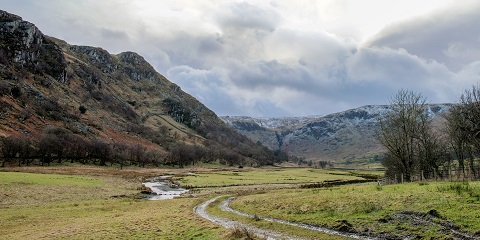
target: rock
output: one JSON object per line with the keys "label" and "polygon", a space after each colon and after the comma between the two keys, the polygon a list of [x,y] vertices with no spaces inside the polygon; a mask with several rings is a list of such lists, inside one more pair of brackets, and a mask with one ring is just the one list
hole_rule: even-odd
{"label": "rock", "polygon": [[0,45],[2,46],[1,57],[6,59],[8,63],[12,62],[21,69],[25,69],[32,73],[42,73],[64,82],[66,81],[66,63],[62,52],[60,48],[50,40],[44,36],[38,28],[33,24],[27,21],[23,21],[21,17],[0,10]]}

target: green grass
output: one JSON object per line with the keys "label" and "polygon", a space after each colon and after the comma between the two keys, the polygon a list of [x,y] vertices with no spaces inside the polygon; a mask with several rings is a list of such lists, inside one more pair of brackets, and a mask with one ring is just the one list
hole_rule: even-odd
{"label": "green grass", "polygon": [[[441,226],[402,220],[398,217],[399,213],[426,213],[433,210],[442,218],[430,218],[435,223],[450,222],[472,235],[480,231],[480,182],[428,182],[381,186],[371,183],[348,185],[338,187],[307,189],[299,189],[299,184],[320,182],[328,180],[345,180],[360,179],[354,175],[378,173],[370,172],[332,171],[294,168],[284,169],[276,168],[210,171],[181,177],[182,184],[204,188],[193,191],[197,197],[160,201],[138,200],[142,178],[154,174],[160,174],[166,171],[121,171],[108,169],[71,167],[73,168],[33,168],[28,171],[60,171],[71,174],[45,174],[10,172],[0,172],[0,239],[155,239],[231,239],[231,231],[193,214],[192,207],[217,194],[230,194],[238,197],[231,203],[232,207],[244,212],[291,221],[335,228],[343,220],[351,223],[356,230],[363,233],[383,233],[387,236],[402,238],[407,236],[439,239],[453,237],[443,231]],[[332,239],[332,236],[294,227],[247,218],[220,211],[214,205],[207,210],[214,214],[293,235],[316,239]]]}
{"label": "green grass", "polygon": [[180,199],[173,201],[150,201],[125,199],[123,200],[99,200],[81,201],[47,204],[39,206],[26,208],[22,207],[14,207],[1,209],[0,224],[0,239],[40,239],[44,238],[53,239],[115,239],[119,238],[126,239],[221,239],[221,229],[207,221],[200,218],[191,211],[196,202],[191,199]]}
{"label": "green grass", "polygon": [[332,235],[327,234],[320,232],[303,229],[302,228],[285,225],[279,223],[275,223],[263,220],[256,218],[250,218],[242,216],[237,215],[233,213],[223,211],[219,208],[218,204],[227,198],[227,195],[218,199],[207,207],[207,212],[213,215],[218,216],[232,220],[240,221],[244,223],[264,229],[268,229],[291,236],[302,238],[323,240],[323,239],[327,240],[344,239],[343,237]]}
{"label": "green grass", "polygon": [[117,176],[90,176],[19,173],[8,173],[0,172],[0,239],[138,239],[223,239],[228,231],[194,214],[192,208],[204,199],[189,198],[160,201],[149,201],[135,199],[141,186],[141,182],[133,182]]}
{"label": "green grass", "polygon": [[346,180],[361,179],[348,172],[330,171],[318,169],[299,168],[283,169],[276,169],[264,168],[266,169],[244,170],[222,171],[190,175],[177,179],[181,181],[183,186],[194,187],[212,187],[235,186],[244,185],[267,184],[282,184],[303,183],[322,182],[328,180]]}
{"label": "green grass", "polygon": [[29,173],[7,172],[0,172],[0,184],[5,185],[19,184],[22,185],[32,185],[55,186],[80,186],[95,187],[103,185],[103,181],[91,177],[81,176],[62,175],[54,174],[39,174]]}
{"label": "green grass", "polygon": [[[250,213],[298,222],[334,228],[341,220],[345,220],[352,224],[358,232],[373,231],[378,233],[385,232],[395,236],[406,236],[410,234],[417,235],[423,238],[445,238],[449,235],[441,231],[441,227],[432,225],[424,226],[412,224],[407,221],[400,221],[392,220],[397,213],[408,211],[424,213],[434,209],[447,221],[451,221],[472,234],[480,230],[480,204],[477,193],[480,193],[480,182],[469,183],[469,188],[474,190],[457,191],[456,183],[443,182],[437,183],[420,184],[416,183],[378,187],[374,184],[362,184],[320,189],[292,189],[271,191],[260,194],[239,197],[232,204],[233,208]],[[444,221],[436,219],[433,221]]]}

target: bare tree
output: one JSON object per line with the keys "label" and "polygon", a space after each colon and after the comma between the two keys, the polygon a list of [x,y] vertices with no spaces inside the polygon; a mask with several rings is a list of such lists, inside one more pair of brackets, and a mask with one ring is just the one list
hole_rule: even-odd
{"label": "bare tree", "polygon": [[386,174],[392,176],[398,174],[404,176],[406,181],[412,181],[412,173],[423,170],[438,169],[439,161],[443,159],[441,154],[438,153],[439,145],[439,141],[431,131],[431,121],[427,113],[427,108],[426,99],[420,94],[409,91],[401,90],[390,100],[392,110],[385,119],[380,119],[379,129],[377,137],[381,144],[386,148],[388,152],[383,163],[387,170]]}
{"label": "bare tree", "polygon": [[12,161],[12,159],[17,157],[21,150],[21,144],[22,146],[20,139],[15,137],[9,136],[10,137],[1,138],[1,151],[3,159],[2,166],[3,167],[4,167],[6,163]]}
{"label": "bare tree", "polygon": [[471,90],[466,90],[462,95],[460,99],[460,104],[458,108],[457,113],[462,119],[459,120],[459,125],[458,129],[467,142],[465,146],[468,158],[468,163],[470,171],[473,175],[473,177],[477,178],[479,174],[476,170],[474,161],[475,157],[474,155],[480,155],[480,86],[476,85],[478,86],[473,86]]}
{"label": "bare tree", "polygon": [[467,158],[468,150],[470,148],[468,138],[469,138],[468,133],[464,130],[467,123],[466,118],[464,115],[465,111],[463,105],[459,104],[451,107],[449,111],[445,116],[446,122],[446,131],[451,148],[453,152],[458,163],[458,167],[462,174],[465,178],[465,161]]}

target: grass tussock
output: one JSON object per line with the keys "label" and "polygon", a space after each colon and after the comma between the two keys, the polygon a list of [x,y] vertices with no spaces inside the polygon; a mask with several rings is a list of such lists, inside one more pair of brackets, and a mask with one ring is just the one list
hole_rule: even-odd
{"label": "grass tussock", "polygon": [[467,181],[463,181],[465,182],[453,182],[447,185],[440,186],[436,187],[439,192],[454,192],[458,195],[460,196],[464,194],[477,199],[477,201],[480,201],[480,186],[471,184]]}
{"label": "grass tussock", "polygon": [[227,239],[233,239],[252,240],[264,240],[267,238],[262,238],[250,232],[245,228],[235,227],[237,228],[232,229],[226,236]]}

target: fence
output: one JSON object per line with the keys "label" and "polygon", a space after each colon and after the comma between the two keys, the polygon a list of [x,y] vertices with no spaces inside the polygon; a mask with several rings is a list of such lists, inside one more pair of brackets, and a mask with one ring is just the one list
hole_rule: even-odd
{"label": "fence", "polygon": [[436,171],[416,171],[410,174],[409,179],[406,174],[395,174],[391,176],[387,176],[378,180],[378,185],[384,185],[397,184],[407,182],[433,181],[469,181],[480,180],[480,166],[476,166],[471,168],[467,166],[464,170],[458,169],[444,169]]}

